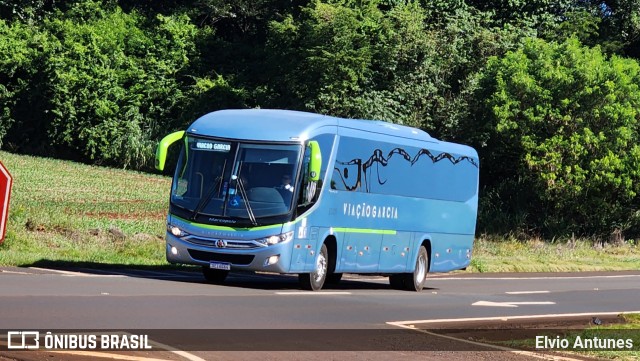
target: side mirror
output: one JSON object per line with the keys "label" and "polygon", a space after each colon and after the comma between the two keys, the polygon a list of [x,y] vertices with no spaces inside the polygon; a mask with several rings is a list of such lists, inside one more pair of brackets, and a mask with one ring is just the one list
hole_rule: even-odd
{"label": "side mirror", "polygon": [[183,138],[185,131],[177,131],[164,137],[159,143],[156,151],[156,155],[155,168],[160,171],[164,170],[167,154],[168,147],[175,142]]}
{"label": "side mirror", "polygon": [[310,150],[310,156],[308,174],[308,180],[314,182],[319,180],[320,178],[321,167],[322,163],[322,159],[320,147],[317,141],[309,141],[308,146]]}
{"label": "side mirror", "polygon": [[303,187],[303,191],[300,198],[300,206],[306,207],[310,205],[315,197],[317,192],[319,183],[322,163],[322,159],[320,147],[318,141],[308,141],[305,153],[305,176],[302,181]]}

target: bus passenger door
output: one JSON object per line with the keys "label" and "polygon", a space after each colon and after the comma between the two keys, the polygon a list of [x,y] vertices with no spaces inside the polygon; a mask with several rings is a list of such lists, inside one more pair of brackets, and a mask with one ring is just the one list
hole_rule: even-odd
{"label": "bus passenger door", "polygon": [[383,234],[382,245],[380,256],[380,266],[379,271],[384,272],[405,272],[407,267],[407,261],[409,257],[411,234],[407,232],[399,232],[396,234]]}
{"label": "bus passenger door", "polygon": [[348,233],[343,233],[342,237],[343,241],[338,243],[339,247],[341,244],[342,248],[340,263],[340,272],[355,272],[357,269],[356,263],[357,255],[357,248],[354,242],[355,239],[354,234]]}
{"label": "bus passenger door", "polygon": [[356,249],[356,268],[357,272],[369,273],[370,272],[377,272],[379,269],[379,263],[382,239],[382,235],[373,233],[354,233],[349,236],[353,239],[354,237],[354,242]]}
{"label": "bus passenger door", "polygon": [[300,240],[296,239],[294,242],[291,257],[291,261],[289,271],[292,272],[303,272],[305,268],[306,264],[307,254],[308,252],[307,245],[304,240]]}

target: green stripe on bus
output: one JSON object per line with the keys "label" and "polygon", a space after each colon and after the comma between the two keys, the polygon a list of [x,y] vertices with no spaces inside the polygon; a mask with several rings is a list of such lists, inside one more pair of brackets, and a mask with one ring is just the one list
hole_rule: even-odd
{"label": "green stripe on bus", "polygon": [[202,228],[223,231],[256,231],[275,228],[282,227],[284,224],[278,224],[248,228],[237,228],[226,226],[218,226],[192,222],[190,221],[174,215],[171,216],[189,224]]}
{"label": "green stripe on bus", "polygon": [[[196,223],[193,222],[174,215],[171,216],[182,221],[201,228],[223,231],[256,231],[275,228],[282,227],[284,224],[279,224],[249,228],[237,228],[226,226],[219,226]],[[339,228],[335,227],[337,228],[332,228],[334,232],[353,233],[377,234],[381,234],[396,235],[398,231],[394,230],[374,229],[352,228]],[[291,223],[295,224],[299,222],[302,218],[300,218]]]}
{"label": "green stripe on bus", "polygon": [[397,230],[392,230],[372,229],[350,228],[333,228],[334,233],[335,232],[352,233],[357,233],[378,234],[384,234],[393,235],[397,234]]}

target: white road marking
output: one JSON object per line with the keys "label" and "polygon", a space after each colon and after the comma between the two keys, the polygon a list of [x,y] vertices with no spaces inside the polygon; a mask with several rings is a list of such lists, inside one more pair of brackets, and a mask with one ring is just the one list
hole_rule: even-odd
{"label": "white road marking", "polygon": [[175,348],[171,346],[150,340],[150,343],[155,347],[169,351],[175,354],[187,359],[191,361],[207,361],[193,354]]}
{"label": "white road marking", "polygon": [[[55,350],[50,352],[83,356],[106,358],[129,361],[166,361],[168,360],[161,359],[124,355],[113,353],[90,351]],[[149,342],[155,350],[164,350],[172,353],[191,361],[206,361],[206,360],[185,351],[180,350],[168,345],[157,342],[150,339]]]}
{"label": "white road marking", "polygon": [[[29,267],[29,269],[60,274],[65,276],[88,277],[116,278],[133,277],[157,277],[163,279],[185,279],[194,277],[194,273],[173,274],[168,272],[154,271],[143,271],[145,274],[139,273],[141,274],[112,271],[105,271],[105,274],[100,274],[76,271],[70,271],[33,267]],[[4,270],[0,270],[0,273],[18,274],[25,275],[37,275],[37,273],[24,272]]]}
{"label": "white road marking", "polygon": [[488,317],[466,318],[439,319],[421,320],[399,321],[386,322],[387,324],[400,327],[408,325],[422,324],[443,323],[463,322],[482,321],[504,321],[528,319],[545,318],[577,317],[586,316],[606,316],[624,314],[640,314],[640,310],[636,311],[628,311],[606,312],[573,313],[559,314],[522,315],[520,316],[506,316]]}
{"label": "white road marking", "polygon": [[93,358],[104,358],[117,360],[134,361],[168,361],[165,359],[152,358],[146,357],[142,357],[112,353],[103,352],[87,351],[64,351],[57,350],[53,351],[47,351],[49,352],[59,354],[65,354],[77,356],[85,356]]}
{"label": "white road marking", "polygon": [[[131,355],[124,355],[111,352],[84,351],[70,350],[50,350],[40,349],[39,351],[45,352],[49,352],[59,354],[65,354],[77,356],[86,356],[92,358],[105,358],[117,360],[134,361],[166,361],[168,360],[154,358],[133,356]],[[0,345],[3,346],[8,347],[8,341],[0,340]],[[201,361],[194,359],[189,359],[192,361]]]}
{"label": "white road marking", "polygon": [[551,292],[547,290],[543,290],[545,291],[519,291],[506,292],[504,293],[512,295],[531,294],[546,294]]}
{"label": "white road marking", "polygon": [[0,273],[2,273],[16,274],[29,275],[33,273],[24,272],[14,271],[4,270],[0,270]]}
{"label": "white road marking", "polygon": [[328,292],[322,291],[318,292],[312,291],[305,292],[296,291],[292,292],[275,292],[276,295],[292,295],[296,296],[301,295],[350,295],[353,293],[349,292]]}
{"label": "white road marking", "polygon": [[65,276],[78,277],[94,277],[117,278],[121,278],[126,277],[125,275],[115,274],[95,274],[79,272],[50,269],[34,267],[29,267],[30,269],[49,272],[59,273]]}
{"label": "white road marking", "polygon": [[206,360],[185,351],[175,350],[171,350],[171,352],[182,357],[187,359],[191,361],[206,361]]}
{"label": "white road marking", "polygon": [[483,301],[479,301],[472,304],[472,306],[479,306],[502,307],[517,307],[520,305],[553,305],[557,303],[550,301],[542,301],[538,302],[534,301],[530,302],[524,301],[526,302],[499,302]]}
{"label": "white road marking", "polygon": [[605,275],[601,276],[595,275],[593,276],[557,276],[559,277],[551,276],[527,277],[450,277],[446,276],[438,277],[429,277],[428,281],[458,280],[547,280],[570,279],[588,279],[601,278],[605,279],[618,278],[640,278],[640,275],[611,275],[607,276]]}

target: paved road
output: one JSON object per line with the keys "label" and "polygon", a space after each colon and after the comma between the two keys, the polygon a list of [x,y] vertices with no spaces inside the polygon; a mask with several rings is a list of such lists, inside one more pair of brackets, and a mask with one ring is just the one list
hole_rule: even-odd
{"label": "paved road", "polygon": [[[337,342],[340,349],[360,355],[362,350],[370,347],[381,352],[371,354],[371,358],[380,357],[390,350],[407,350],[410,358],[421,354],[451,358],[447,351],[467,349],[482,351],[478,345],[443,345],[444,340],[432,341],[433,349],[423,346],[409,347],[402,333],[409,329],[433,329],[463,322],[474,326],[495,322],[524,322],[531,317],[565,317],[569,314],[587,319],[595,315],[605,317],[607,313],[640,312],[640,272],[537,274],[469,274],[435,275],[428,278],[428,288],[419,293],[391,290],[385,277],[348,276],[336,287],[313,293],[297,289],[297,278],[277,275],[232,274],[224,287],[205,284],[198,272],[167,270],[120,270],[13,268],[2,268],[0,275],[0,318],[3,330],[58,330],[62,329],[135,330],[164,329],[169,330],[184,329],[187,334],[195,329],[210,330],[219,341],[220,349],[245,350],[247,342],[260,345],[262,333],[256,333],[237,345],[227,339],[220,329],[228,330],[230,340],[244,330],[263,330],[267,340],[290,339],[296,340],[320,338],[337,330],[349,329],[336,339],[324,342],[331,351],[331,342]],[[358,344],[353,351],[341,344],[340,337],[351,340],[358,332],[353,330],[382,330],[382,334],[372,336],[364,341],[387,339],[370,345]],[[286,345],[294,350],[303,350],[315,343],[294,346]],[[304,335],[310,330],[322,330],[315,334]],[[206,354],[205,360],[213,358],[213,354]],[[480,351],[475,359],[484,359]],[[509,354],[509,358],[525,356]],[[257,349],[270,348],[264,344]],[[195,354],[199,346],[192,346]],[[417,339],[409,342],[422,343]]]}

